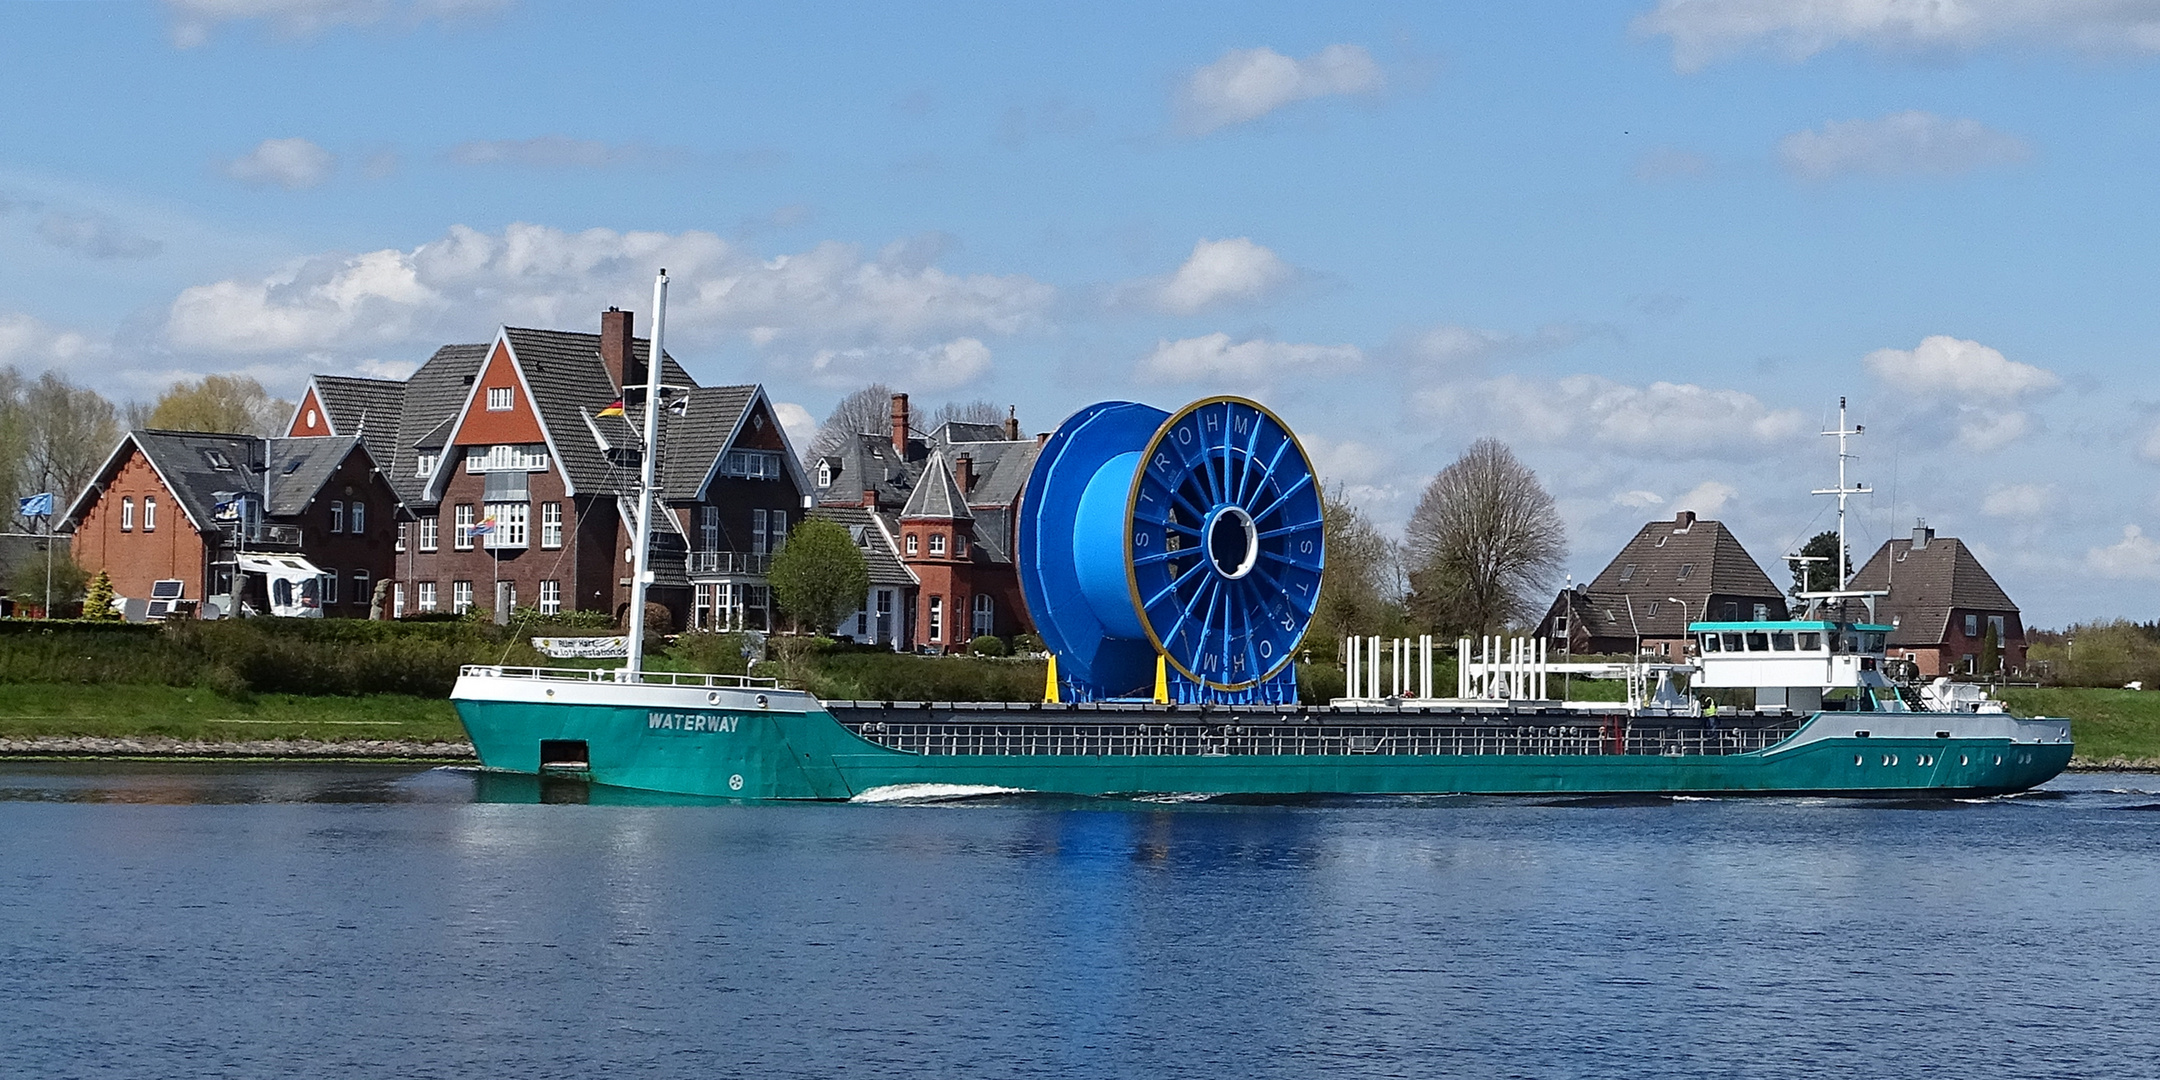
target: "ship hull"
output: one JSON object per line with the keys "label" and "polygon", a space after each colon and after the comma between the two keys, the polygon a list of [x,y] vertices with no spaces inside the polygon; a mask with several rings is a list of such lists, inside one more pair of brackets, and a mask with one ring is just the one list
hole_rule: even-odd
{"label": "ship hull", "polygon": [[[950,753],[902,751],[864,738],[808,695],[589,683],[548,686],[543,681],[466,676],[452,698],[485,768],[518,773],[568,772],[595,783],[650,791],[756,800],[841,800],[904,791],[1019,791],[1091,796],[1153,794],[1283,797],[1338,794],[1655,795],[1822,795],[1893,797],[1981,796],[2026,790],[2060,773],[2071,755],[2067,721],[1964,714],[1823,713],[1799,722],[1792,734],[1760,750],[1738,753],[1209,753],[1118,753],[1050,752]],[[1407,714],[1360,708],[1349,717],[1366,726],[1402,720]],[[1011,705],[1012,731],[1046,719],[1042,712]],[[1423,709],[1415,718],[1430,724],[1435,714]],[[545,761],[544,745],[561,760]]]}

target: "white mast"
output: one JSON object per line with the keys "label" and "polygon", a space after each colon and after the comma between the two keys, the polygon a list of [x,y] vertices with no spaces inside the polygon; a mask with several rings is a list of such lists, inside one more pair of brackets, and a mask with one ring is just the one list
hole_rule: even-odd
{"label": "white mast", "polygon": [[1821,432],[1825,436],[1838,437],[1838,486],[1833,489],[1817,489],[1812,493],[1818,495],[1835,495],[1838,500],[1837,519],[1838,549],[1835,555],[1834,577],[1836,582],[1836,591],[1843,591],[1847,586],[1849,560],[1846,527],[1847,499],[1853,494],[1872,494],[1872,488],[1847,482],[1847,462],[1854,456],[1848,452],[1847,438],[1864,432],[1864,426],[1856,425],[1848,428],[1846,416],[1847,400],[1841,395],[1838,426],[1836,430]]}
{"label": "white mast", "polygon": [[664,267],[656,277],[653,306],[654,317],[648,353],[641,473],[634,527],[633,570],[628,626],[627,661],[624,671],[634,679],[642,669],[647,588],[654,577],[649,567],[653,494],[656,481],[656,465],[665,308],[668,278]]}

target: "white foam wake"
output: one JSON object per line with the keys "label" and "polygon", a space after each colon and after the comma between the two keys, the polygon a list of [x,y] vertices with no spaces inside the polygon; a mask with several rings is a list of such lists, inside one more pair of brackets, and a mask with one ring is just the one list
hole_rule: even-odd
{"label": "white foam wake", "polygon": [[855,794],[849,801],[859,803],[932,802],[957,800],[996,795],[1025,793],[1027,789],[985,785],[933,783],[909,783],[874,787]]}

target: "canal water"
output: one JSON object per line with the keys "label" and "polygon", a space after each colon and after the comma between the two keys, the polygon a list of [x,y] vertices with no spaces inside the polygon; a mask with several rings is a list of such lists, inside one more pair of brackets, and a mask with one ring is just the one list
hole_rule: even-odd
{"label": "canal water", "polygon": [[24,1077],[1651,1077],[2133,1077],[2160,1072],[2160,775],[2070,775],[2025,796],[1977,801],[1388,799],[1285,805],[1002,799],[933,805],[750,806],[683,804],[574,785],[503,784],[467,770],[376,767],[0,763],[0,1073]]}

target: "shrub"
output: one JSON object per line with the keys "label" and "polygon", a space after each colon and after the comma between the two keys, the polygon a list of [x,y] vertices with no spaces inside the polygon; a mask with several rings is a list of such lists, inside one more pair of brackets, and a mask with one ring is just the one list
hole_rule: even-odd
{"label": "shrub", "polygon": [[1001,639],[993,635],[982,635],[974,638],[970,644],[969,651],[974,655],[988,657],[1004,657],[1010,654],[1007,644]]}
{"label": "shrub", "polygon": [[747,673],[747,662],[744,655],[745,637],[739,633],[688,632],[680,635],[667,648],[666,655],[689,671],[713,674],[742,675]]}
{"label": "shrub", "polygon": [[1031,655],[1040,654],[1046,651],[1045,643],[1038,635],[1031,633],[1022,633],[1014,636],[1011,642],[1011,649],[1015,654],[1024,655]]}

